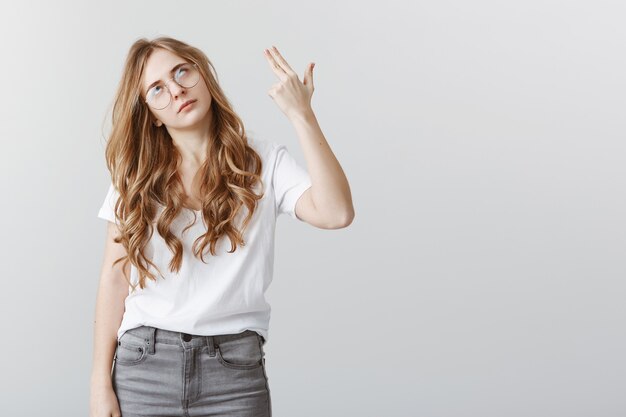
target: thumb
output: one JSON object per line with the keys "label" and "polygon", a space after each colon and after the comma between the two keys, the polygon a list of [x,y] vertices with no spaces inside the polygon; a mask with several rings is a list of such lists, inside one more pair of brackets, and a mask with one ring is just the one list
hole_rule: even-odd
{"label": "thumb", "polygon": [[315,63],[311,63],[305,72],[304,77],[303,83],[308,87],[312,89],[314,88],[313,77],[313,68],[315,65]]}

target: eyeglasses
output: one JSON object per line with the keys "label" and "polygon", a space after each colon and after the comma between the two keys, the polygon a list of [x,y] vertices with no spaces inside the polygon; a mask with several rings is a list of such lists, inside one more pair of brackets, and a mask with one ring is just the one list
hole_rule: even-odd
{"label": "eyeglasses", "polygon": [[170,104],[172,96],[171,92],[167,86],[170,81],[174,81],[183,88],[192,88],[199,82],[199,72],[197,68],[197,64],[186,63],[179,67],[176,71],[175,76],[166,81],[163,85],[160,83],[150,88],[146,94],[146,98],[145,102],[153,108],[159,110],[166,108]]}

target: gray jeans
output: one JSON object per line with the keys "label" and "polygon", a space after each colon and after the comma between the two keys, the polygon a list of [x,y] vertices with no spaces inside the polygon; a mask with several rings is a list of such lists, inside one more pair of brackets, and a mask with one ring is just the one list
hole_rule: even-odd
{"label": "gray jeans", "polygon": [[265,364],[264,339],[259,333],[249,330],[236,334],[208,336],[194,335],[145,326],[125,331],[118,343],[115,354],[112,375],[113,388],[120,406],[122,417],[185,417],[206,416],[271,417],[271,398]]}

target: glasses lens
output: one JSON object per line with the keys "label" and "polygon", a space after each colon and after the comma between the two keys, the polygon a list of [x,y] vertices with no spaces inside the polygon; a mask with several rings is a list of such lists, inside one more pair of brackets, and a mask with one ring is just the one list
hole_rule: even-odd
{"label": "glasses lens", "polygon": [[154,86],[147,92],[146,99],[149,105],[156,109],[162,109],[166,107],[169,103],[170,98],[170,94],[161,84]]}
{"label": "glasses lens", "polygon": [[186,88],[190,88],[196,85],[199,79],[199,72],[196,67],[192,64],[186,64],[178,68],[176,72],[175,77],[176,82],[182,87]]}

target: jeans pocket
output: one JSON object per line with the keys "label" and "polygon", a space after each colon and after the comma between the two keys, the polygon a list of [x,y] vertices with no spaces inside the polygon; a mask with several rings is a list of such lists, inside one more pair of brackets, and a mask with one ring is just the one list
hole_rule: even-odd
{"label": "jeans pocket", "polygon": [[230,369],[249,370],[259,368],[262,364],[263,354],[259,336],[257,335],[250,335],[238,339],[221,342],[216,348],[216,354],[219,361],[222,365]]}
{"label": "jeans pocket", "polygon": [[145,343],[141,343],[134,338],[132,341],[123,336],[118,342],[114,359],[116,364],[123,365],[135,365],[144,361],[147,356],[147,347]]}

